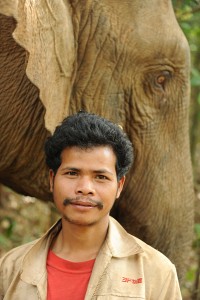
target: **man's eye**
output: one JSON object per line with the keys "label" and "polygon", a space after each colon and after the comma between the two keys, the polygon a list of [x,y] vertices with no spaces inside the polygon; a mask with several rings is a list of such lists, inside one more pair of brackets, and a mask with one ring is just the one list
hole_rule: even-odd
{"label": "man's eye", "polygon": [[73,176],[77,176],[77,172],[73,171],[69,171],[65,173],[66,175]]}
{"label": "man's eye", "polygon": [[97,175],[96,178],[99,179],[104,180],[109,179],[104,175]]}

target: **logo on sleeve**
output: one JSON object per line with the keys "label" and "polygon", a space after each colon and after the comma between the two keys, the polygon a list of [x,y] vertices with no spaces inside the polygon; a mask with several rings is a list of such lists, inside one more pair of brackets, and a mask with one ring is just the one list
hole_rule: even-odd
{"label": "logo on sleeve", "polygon": [[136,284],[141,284],[142,282],[142,278],[134,279],[123,277],[122,278],[122,282]]}

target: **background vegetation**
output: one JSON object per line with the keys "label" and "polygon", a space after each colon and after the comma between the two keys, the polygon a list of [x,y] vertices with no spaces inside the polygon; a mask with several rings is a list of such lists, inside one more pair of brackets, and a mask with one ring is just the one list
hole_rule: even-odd
{"label": "background vegetation", "polygon": [[186,275],[185,283],[182,289],[184,299],[199,300],[200,298],[200,0],[183,0],[174,0],[173,3],[177,19],[182,29],[186,36],[190,46],[191,54],[191,95],[190,118],[190,130],[191,150],[191,154],[193,167],[194,185],[196,198],[195,201],[195,216],[194,235],[193,250],[188,255],[188,271]]}
{"label": "background vegetation", "polygon": [[[196,196],[195,205],[195,218],[194,235],[193,250],[188,255],[188,269],[182,291],[184,300],[195,300],[200,299],[200,0],[196,1],[186,0],[174,0],[173,3],[177,19],[188,40],[191,51],[191,99],[190,122],[191,152],[194,174],[194,184]],[[14,193],[5,187],[1,186],[0,189],[0,256],[10,249],[16,246],[39,237],[57,220],[58,216],[53,205],[50,203],[46,204],[34,198],[21,196]]]}

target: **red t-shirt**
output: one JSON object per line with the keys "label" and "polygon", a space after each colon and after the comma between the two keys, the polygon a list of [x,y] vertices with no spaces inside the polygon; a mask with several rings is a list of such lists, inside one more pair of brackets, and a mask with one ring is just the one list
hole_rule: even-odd
{"label": "red t-shirt", "polygon": [[68,261],[57,256],[50,250],[48,254],[47,261],[47,271],[48,275],[47,286],[47,300],[83,300],[85,296],[88,284],[91,274],[95,260],[95,259],[89,261],[83,262],[74,262]]}

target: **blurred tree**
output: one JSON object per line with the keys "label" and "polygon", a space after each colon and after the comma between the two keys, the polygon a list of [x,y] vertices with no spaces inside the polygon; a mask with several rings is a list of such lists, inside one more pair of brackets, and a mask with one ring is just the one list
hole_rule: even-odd
{"label": "blurred tree", "polygon": [[194,182],[197,198],[196,196],[195,211],[195,238],[193,246],[196,256],[195,262],[196,264],[194,269],[193,264],[193,256],[190,262],[192,266],[188,270],[187,278],[185,286],[189,287],[186,294],[186,299],[196,300],[200,299],[200,0],[174,0],[173,3],[177,19],[189,43],[191,54],[191,98],[190,121],[191,154],[192,158],[194,178]]}
{"label": "blurred tree", "polygon": [[194,173],[195,187],[200,190],[200,130],[200,0],[174,0],[173,2],[176,16],[179,23],[182,29],[186,36],[190,46],[191,54],[191,88],[192,86],[191,95],[190,125],[191,151],[193,165],[194,169]]}

